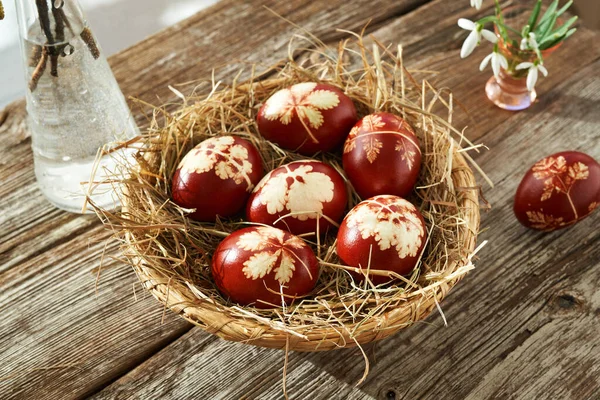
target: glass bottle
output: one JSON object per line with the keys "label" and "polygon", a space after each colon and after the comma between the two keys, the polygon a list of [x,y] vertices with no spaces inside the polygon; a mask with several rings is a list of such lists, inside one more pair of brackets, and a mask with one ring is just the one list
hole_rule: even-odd
{"label": "glass bottle", "polygon": [[[72,212],[81,212],[92,175],[95,182],[103,181],[109,173],[113,173],[119,160],[131,155],[132,150],[118,150],[101,158],[97,156],[102,148],[111,149],[110,143],[123,142],[139,134],[138,129],[116,80],[98,44],[87,23],[77,0],[16,0],[22,52],[28,85],[26,97],[28,116],[28,126],[31,133],[36,178],[43,194],[57,207]],[[90,197],[96,206],[111,208],[117,204],[111,185],[103,184],[94,188]]]}

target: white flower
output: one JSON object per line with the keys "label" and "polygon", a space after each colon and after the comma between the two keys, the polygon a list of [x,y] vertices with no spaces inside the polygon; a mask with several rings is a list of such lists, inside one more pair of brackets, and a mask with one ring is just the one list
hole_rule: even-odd
{"label": "white flower", "polygon": [[492,70],[493,69],[494,76],[498,77],[500,72],[500,67],[507,69],[508,65],[507,59],[503,55],[495,51],[485,57],[480,65],[480,71],[483,71],[491,59]]}
{"label": "white flower", "polygon": [[522,38],[520,45],[520,50],[526,50],[528,45],[528,39],[526,38]]}
{"label": "white flower", "polygon": [[475,7],[478,11],[481,8],[483,0],[470,0],[471,7]]}
{"label": "white flower", "polygon": [[538,70],[541,71],[544,76],[548,76],[548,71],[542,64],[538,64],[530,62],[523,62],[516,66],[516,69],[519,70],[528,69],[527,82],[527,87],[529,91],[532,91],[534,88],[538,78]]}
{"label": "white flower", "polygon": [[494,33],[490,31],[485,29],[479,24],[464,18],[462,18],[457,21],[460,28],[470,31],[470,33],[464,42],[461,51],[461,58],[464,58],[470,55],[478,44],[479,44],[482,36],[489,41],[493,43],[496,43],[498,39]]}
{"label": "white flower", "polygon": [[520,46],[520,50],[532,49],[537,51],[538,49],[538,44],[537,42],[535,33],[531,32],[532,33],[529,33],[528,37],[524,37],[521,41]]}

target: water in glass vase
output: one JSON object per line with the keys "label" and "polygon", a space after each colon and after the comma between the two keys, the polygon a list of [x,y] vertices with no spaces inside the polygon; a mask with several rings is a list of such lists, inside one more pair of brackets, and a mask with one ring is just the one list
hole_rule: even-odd
{"label": "water in glass vase", "polygon": [[[57,207],[73,212],[81,212],[85,199],[85,195],[92,172],[95,168],[94,181],[102,181],[109,173],[113,173],[119,160],[131,156],[133,150],[120,150],[95,162],[98,151],[108,143],[130,139],[139,133],[125,100],[106,60],[95,43],[90,41],[91,32],[84,25],[80,29],[82,33],[71,34],[68,41],[56,42],[49,46],[38,26],[32,28],[24,42],[23,52],[26,58],[29,87],[27,98],[28,121],[31,132],[36,177],[42,193]],[[103,208],[112,208],[118,205],[111,186],[105,184],[95,188],[91,197],[94,203]]]}

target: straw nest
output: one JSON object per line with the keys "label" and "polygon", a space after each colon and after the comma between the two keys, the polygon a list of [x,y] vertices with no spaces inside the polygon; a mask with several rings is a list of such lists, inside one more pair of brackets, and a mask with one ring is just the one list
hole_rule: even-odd
{"label": "straw nest", "polygon": [[[143,143],[136,156],[136,165],[126,165],[128,177],[121,180],[120,200],[124,206],[118,213],[97,209],[103,221],[113,229],[121,241],[124,254],[146,289],[164,305],[187,320],[224,339],[267,347],[303,351],[321,351],[355,346],[381,339],[424,318],[436,308],[451,289],[473,266],[479,222],[479,189],[466,159],[470,159],[466,151],[475,147],[451,126],[452,96],[447,92],[440,92],[425,81],[419,81],[404,67],[400,47],[387,47],[370,38],[370,45],[359,34],[341,42],[337,49],[327,48],[315,38],[298,36],[290,43],[290,60],[260,77],[254,75],[248,82],[225,85],[214,81],[211,93],[186,97],[175,91],[184,101],[174,113],[156,107],[150,129],[138,141]],[[211,256],[218,243],[230,233],[249,224],[241,218],[200,224],[186,217],[187,211],[170,201],[171,179],[180,160],[191,148],[208,137],[226,134],[238,135],[252,142],[260,150],[266,171],[294,160],[307,158],[283,149],[263,139],[257,132],[255,117],[260,105],[277,90],[303,81],[323,81],[341,88],[354,101],[360,117],[375,111],[388,111],[401,116],[411,124],[420,140],[423,159],[419,182],[410,200],[419,208],[427,224],[428,242],[415,272],[391,285],[375,287],[368,280],[360,284],[354,283],[348,272],[351,268],[341,265],[335,251],[335,234],[320,240],[306,238],[321,262],[321,275],[313,293],[290,306],[271,310],[242,307],[230,302],[217,291],[210,275]],[[340,153],[326,153],[313,157],[330,164],[343,174]],[[349,209],[361,200],[351,191]],[[435,108],[444,110],[445,118],[432,114]],[[295,47],[299,37],[309,44]]]}

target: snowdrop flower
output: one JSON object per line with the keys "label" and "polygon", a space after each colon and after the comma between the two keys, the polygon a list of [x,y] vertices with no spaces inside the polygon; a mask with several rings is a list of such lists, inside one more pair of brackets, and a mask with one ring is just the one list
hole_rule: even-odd
{"label": "snowdrop flower", "polygon": [[463,29],[470,31],[470,33],[464,42],[461,49],[461,58],[465,58],[471,54],[475,48],[480,42],[482,36],[489,41],[493,43],[496,43],[498,39],[494,33],[490,31],[482,28],[483,26],[470,20],[464,18],[458,19],[458,25]]}
{"label": "snowdrop flower", "polygon": [[483,0],[470,0],[470,3],[471,7],[475,7],[478,11],[481,8]]}
{"label": "snowdrop flower", "polygon": [[490,61],[491,59],[491,65],[493,70],[494,76],[498,77],[500,72],[500,67],[504,68],[505,70],[508,69],[508,64],[507,60],[503,55],[496,51],[494,51],[485,57],[480,65],[480,71],[483,71]]}
{"label": "snowdrop flower", "polygon": [[535,33],[531,32],[532,33],[529,33],[528,37],[524,37],[521,41],[520,46],[520,50],[532,49],[533,50],[537,51],[538,49],[538,44],[537,42]]}
{"label": "snowdrop flower", "polygon": [[548,75],[547,69],[541,64],[529,62],[524,62],[517,65],[516,68],[518,70],[528,69],[527,82],[527,87],[529,91],[532,91],[534,88],[538,78],[538,71],[541,71],[544,76]]}

